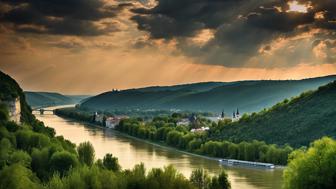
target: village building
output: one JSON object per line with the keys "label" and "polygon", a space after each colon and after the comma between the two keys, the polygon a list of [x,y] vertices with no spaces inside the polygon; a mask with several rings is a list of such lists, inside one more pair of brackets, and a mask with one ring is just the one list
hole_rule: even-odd
{"label": "village building", "polygon": [[99,112],[95,112],[93,119],[94,122],[99,123],[103,123],[104,119],[104,115],[100,114],[97,113]]}
{"label": "village building", "polygon": [[241,117],[239,111],[238,107],[236,112],[234,111],[233,110],[232,120],[233,122],[238,121],[239,121]]}
{"label": "village building", "polygon": [[196,132],[202,132],[210,130],[210,128],[208,127],[203,127],[199,128],[191,129],[191,132],[195,133]]}
{"label": "village building", "polygon": [[191,124],[189,123],[191,123],[189,119],[185,118],[180,120],[175,124],[178,126],[187,126]]}
{"label": "village building", "polygon": [[113,117],[107,117],[105,122],[105,126],[108,128],[115,129],[116,126],[119,125],[120,121],[123,119],[129,118],[125,116],[115,116]]}
{"label": "village building", "polygon": [[178,126],[185,125],[183,126],[193,125],[197,123],[197,116],[194,114],[193,114],[188,118],[184,118],[178,121],[176,124]]}

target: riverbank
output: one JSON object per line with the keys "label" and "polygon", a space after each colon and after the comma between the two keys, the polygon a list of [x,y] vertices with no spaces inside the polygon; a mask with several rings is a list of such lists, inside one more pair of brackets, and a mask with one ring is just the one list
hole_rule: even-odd
{"label": "riverbank", "polygon": [[[119,131],[114,129],[110,129],[97,124],[96,124],[89,122],[76,119],[61,115],[56,115],[58,116],[65,119],[76,122],[93,127],[105,130],[109,130],[121,136],[135,140],[141,142],[149,144],[163,149],[172,151],[187,155],[188,155],[205,159],[218,162],[219,165],[220,164],[219,161],[220,160],[224,158],[209,157],[211,156],[202,155],[186,151],[182,150],[169,146],[166,144],[162,142],[157,142],[139,138]],[[284,169],[285,167],[286,166],[276,165],[275,164],[275,169]],[[257,169],[261,169],[259,168],[251,167],[247,166],[242,166],[246,168]],[[236,166],[239,167],[241,166]]]}

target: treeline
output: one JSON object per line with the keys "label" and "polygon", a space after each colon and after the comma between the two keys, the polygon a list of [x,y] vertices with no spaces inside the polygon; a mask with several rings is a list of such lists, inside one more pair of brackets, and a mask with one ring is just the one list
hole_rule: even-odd
{"label": "treeline", "polygon": [[71,108],[65,108],[57,109],[55,110],[55,114],[61,116],[70,118],[82,121],[89,122],[93,122],[93,114],[95,113],[91,113],[86,111],[82,111],[74,107],[69,107]]}
{"label": "treeline", "polygon": [[[293,150],[290,146],[286,145],[281,147],[272,144],[270,145],[260,141],[234,143],[227,141],[209,141],[208,132],[197,132],[193,133],[189,131],[191,129],[187,126],[176,126],[174,115],[170,117],[158,117],[149,122],[144,122],[140,119],[128,119],[122,120],[116,128],[119,131],[139,138],[163,143],[170,146],[193,153],[215,157],[222,158],[226,158],[250,161],[273,163],[279,165],[286,165],[287,163],[288,156]],[[217,127],[214,122],[211,127]]]}
{"label": "treeline", "polygon": [[[106,116],[125,116],[141,118],[141,119],[146,120],[152,119],[156,117],[160,117],[169,116],[175,113],[174,111],[164,110],[133,110],[129,109],[131,110],[121,110],[97,111],[98,114],[102,114]],[[56,109],[55,111],[57,115],[64,116],[85,121],[91,121],[89,120],[93,118],[94,111],[84,107],[77,105],[76,107],[72,107]],[[197,112],[197,115],[202,117],[209,116],[214,116],[214,114],[213,113],[205,112]],[[185,117],[190,115],[194,113],[195,112],[184,111],[177,114],[182,115]]]}
{"label": "treeline", "polygon": [[146,171],[143,164],[136,165],[132,170],[122,170],[117,159],[111,154],[106,154],[103,159],[96,159],[94,150],[92,146],[89,142],[83,143],[76,147],[74,144],[60,136],[55,137],[55,132],[50,128],[44,127],[43,123],[37,121],[20,125],[8,121],[8,113],[5,106],[0,106],[0,189],[19,189],[23,188],[38,189],[112,189],[186,189],[226,189],[231,188],[227,176],[224,171],[218,176],[211,177],[203,170],[195,170],[189,180],[177,172],[171,165],[162,169],[156,168]]}

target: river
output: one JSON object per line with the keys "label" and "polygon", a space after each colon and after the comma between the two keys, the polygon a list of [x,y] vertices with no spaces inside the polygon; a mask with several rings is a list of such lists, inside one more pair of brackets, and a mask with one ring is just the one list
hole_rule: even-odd
{"label": "river", "polygon": [[135,165],[143,162],[147,168],[159,167],[163,167],[168,165],[172,165],[188,178],[192,170],[201,167],[207,170],[211,174],[219,173],[224,168],[227,172],[233,189],[281,189],[282,181],[282,170],[280,169],[271,170],[247,168],[243,167],[223,166],[216,161],[182,153],[178,151],[134,139],[123,135],[110,129],[105,129],[91,126],[75,121],[62,118],[55,115],[46,115],[36,115],[36,117],[46,125],[55,129],[57,135],[62,135],[67,139],[77,144],[85,141],[89,141],[93,144],[97,158],[101,158],[107,153],[111,153],[119,159],[119,162],[124,169],[130,169]]}

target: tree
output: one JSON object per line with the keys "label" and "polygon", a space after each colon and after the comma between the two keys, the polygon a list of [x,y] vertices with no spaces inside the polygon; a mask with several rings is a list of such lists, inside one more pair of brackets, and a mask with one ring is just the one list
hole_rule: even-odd
{"label": "tree", "polygon": [[93,147],[91,143],[89,142],[83,142],[85,143],[80,143],[78,147],[77,146],[77,151],[79,156],[79,160],[80,162],[89,166],[93,166],[92,165],[94,162],[95,156],[95,152]]}
{"label": "tree", "polygon": [[290,154],[289,163],[287,167],[284,172],[284,188],[287,189],[332,189],[336,188],[336,148],[336,141],[326,137],[316,141],[311,144],[308,150],[299,149]]}
{"label": "tree", "polygon": [[64,176],[67,171],[71,168],[72,168],[76,167],[78,163],[76,158],[75,155],[72,154],[66,151],[61,151],[63,152],[56,152],[52,155],[50,160],[50,164],[52,171],[60,172],[58,173],[62,176]]}
{"label": "tree", "polygon": [[106,169],[114,171],[120,171],[121,168],[118,162],[118,158],[112,156],[114,155],[110,154],[106,154],[103,159],[103,165]]}
{"label": "tree", "polygon": [[169,145],[176,147],[178,146],[179,142],[183,136],[184,135],[180,132],[173,130],[174,131],[170,131],[167,136],[166,143]]}
{"label": "tree", "polygon": [[197,188],[202,189],[209,189],[211,181],[211,179],[208,174],[204,169],[200,168],[201,169],[197,169],[191,172],[190,180]]}
{"label": "tree", "polygon": [[223,169],[220,174],[218,176],[214,176],[211,180],[210,189],[230,189],[231,187],[231,185],[228,179],[228,177],[225,171]]}
{"label": "tree", "polygon": [[0,188],[3,189],[20,189],[25,188],[34,189],[41,188],[43,187],[38,184],[38,180],[31,171],[20,164],[14,164],[12,165],[4,168],[0,173]]}

